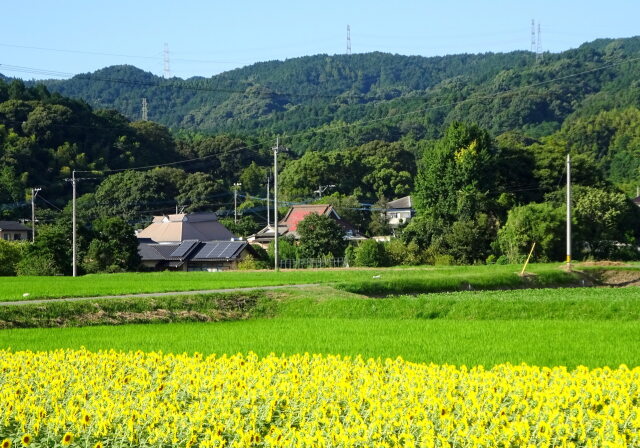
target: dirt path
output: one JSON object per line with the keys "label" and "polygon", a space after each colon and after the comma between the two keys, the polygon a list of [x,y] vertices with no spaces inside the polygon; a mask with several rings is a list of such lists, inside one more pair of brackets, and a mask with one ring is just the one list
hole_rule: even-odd
{"label": "dirt path", "polygon": [[186,291],[146,293],[134,294],[85,297],[62,298],[48,299],[42,299],[15,301],[0,302],[0,306],[17,306],[33,304],[41,304],[61,302],[71,302],[93,300],[132,298],[144,298],[168,296],[174,296],[221,293],[242,292],[258,290],[273,290],[289,288],[305,288],[321,286],[320,284],[295,284],[291,285],[265,286],[253,287],[218,289]]}

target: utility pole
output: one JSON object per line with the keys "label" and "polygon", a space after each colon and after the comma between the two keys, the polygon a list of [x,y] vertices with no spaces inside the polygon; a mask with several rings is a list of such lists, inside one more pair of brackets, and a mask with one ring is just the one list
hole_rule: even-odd
{"label": "utility pole", "polygon": [[274,257],[275,271],[278,272],[279,271],[278,250],[278,235],[279,231],[278,220],[278,208],[277,196],[278,192],[277,183],[277,155],[280,150],[287,151],[287,149],[280,146],[279,141],[279,137],[277,137],[276,146],[272,148],[274,155],[274,226]]}
{"label": "utility pole", "polygon": [[567,171],[567,183],[566,187],[567,191],[566,196],[566,202],[567,216],[566,227],[567,245],[566,249],[567,253],[566,261],[567,265],[569,271],[571,271],[571,209],[571,166],[570,153],[567,153],[566,169]]}
{"label": "utility pole", "polygon": [[347,55],[351,55],[351,40],[350,25],[347,25],[347,48],[346,53]]}
{"label": "utility pole", "polygon": [[270,216],[270,180],[271,174],[272,173],[268,172],[267,177],[267,227],[271,227]]}
{"label": "utility pole", "polygon": [[76,250],[76,201],[76,189],[77,181],[75,175],[77,171],[73,170],[71,182],[72,182],[72,273],[73,277],[77,277],[77,264],[76,259],[77,255]]}
{"label": "utility pole", "polygon": [[235,183],[233,184],[234,190],[234,223],[237,224],[237,196],[238,188],[243,184],[239,183]]}
{"label": "utility pole", "polygon": [[[64,180],[72,183],[72,273],[73,277],[77,277],[77,218],[76,207],[77,189],[77,185],[78,181],[82,180],[86,180],[97,179],[88,177],[86,178],[76,178],[76,170],[72,170],[72,177]],[[83,173],[90,173],[95,171],[77,171]]]}
{"label": "utility pole", "polygon": [[37,195],[38,192],[41,191],[41,188],[32,188],[31,191],[31,197],[32,219],[32,242],[35,242],[36,227],[35,214],[35,199]]}

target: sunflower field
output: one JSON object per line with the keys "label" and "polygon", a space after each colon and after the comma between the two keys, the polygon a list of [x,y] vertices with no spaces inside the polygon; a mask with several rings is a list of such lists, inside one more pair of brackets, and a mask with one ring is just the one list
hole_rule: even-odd
{"label": "sunflower field", "polygon": [[176,355],[153,352],[91,352],[83,349],[40,352],[0,350],[0,448],[29,447],[223,447],[524,447],[589,447],[640,446],[640,368],[580,368],[570,371],[562,367],[553,368],[503,364],[491,368],[409,363],[399,358],[382,360],[308,354],[258,357],[254,354],[228,356]]}

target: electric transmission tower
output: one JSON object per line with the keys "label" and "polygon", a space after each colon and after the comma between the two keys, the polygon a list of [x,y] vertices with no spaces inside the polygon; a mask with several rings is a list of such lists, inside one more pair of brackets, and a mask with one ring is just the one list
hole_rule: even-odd
{"label": "electric transmission tower", "polygon": [[346,53],[347,55],[351,55],[351,42],[350,29],[350,25],[347,25],[347,49]]}
{"label": "electric transmission tower", "polygon": [[531,45],[530,50],[532,53],[536,52],[536,39],[535,22],[533,18],[531,21]]}
{"label": "electric transmission tower", "polygon": [[142,121],[148,121],[148,105],[147,100],[146,98],[142,98],[142,115],[141,117]]}
{"label": "electric transmission tower", "polygon": [[169,48],[168,43],[164,43],[164,49],[163,53],[164,65],[163,69],[164,73],[164,76],[166,79],[170,78],[171,74],[170,69]]}
{"label": "electric transmission tower", "polygon": [[540,23],[538,23],[537,28],[537,36],[536,57],[536,61],[538,61],[542,60],[543,55],[542,51],[541,36],[541,30]]}

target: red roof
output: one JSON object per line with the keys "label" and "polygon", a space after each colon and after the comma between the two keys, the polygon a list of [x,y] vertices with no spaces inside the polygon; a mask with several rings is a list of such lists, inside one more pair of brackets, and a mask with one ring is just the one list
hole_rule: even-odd
{"label": "red roof", "polygon": [[325,214],[328,215],[333,211],[332,206],[327,204],[322,204],[318,205],[294,205],[280,223],[286,225],[289,232],[296,231],[299,223],[301,221],[309,214],[314,213],[321,215]]}

